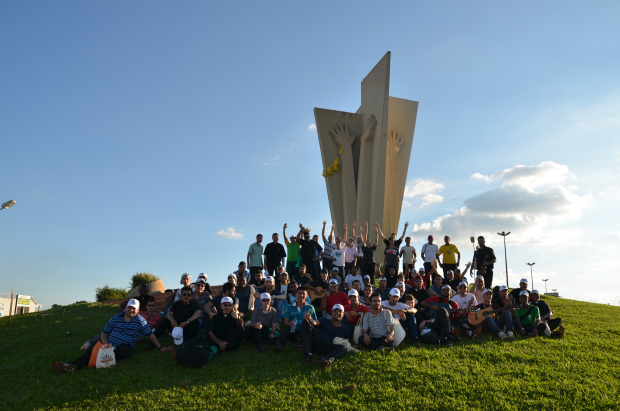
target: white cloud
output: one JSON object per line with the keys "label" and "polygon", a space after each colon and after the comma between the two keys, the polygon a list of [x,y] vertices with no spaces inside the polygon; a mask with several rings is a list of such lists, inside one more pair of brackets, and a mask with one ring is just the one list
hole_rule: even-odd
{"label": "white cloud", "polygon": [[216,233],[217,235],[225,237],[229,239],[242,239],[244,236],[244,234],[240,233],[235,230],[234,225],[223,230],[221,230]]}
{"label": "white cloud", "polygon": [[573,186],[563,186],[558,184],[571,176],[567,166],[549,162],[544,162],[536,166],[518,166],[495,173],[493,179],[501,182],[501,186],[483,192],[466,199],[463,207],[452,213],[436,217],[433,221],[414,226],[413,232],[422,235],[430,231],[448,233],[455,237],[467,238],[471,235],[495,235],[499,231],[510,231],[518,234],[510,237],[511,244],[528,245],[542,244],[556,248],[568,244],[577,244],[581,239],[584,231],[578,228],[568,228],[565,223],[575,220],[581,216],[584,210],[592,204],[592,195],[577,195],[577,188]]}
{"label": "white cloud", "polygon": [[471,178],[475,180],[480,180],[489,183],[493,180],[493,177],[491,176],[486,176],[479,173],[476,173],[472,175]]}
{"label": "white cloud", "polygon": [[405,187],[404,198],[413,198],[417,196],[423,196],[426,194],[434,194],[443,190],[445,186],[443,184],[435,182],[432,180],[416,179],[416,180],[408,182]]}
{"label": "white cloud", "polygon": [[424,194],[423,197],[423,201],[421,207],[423,207],[434,204],[438,203],[442,203],[444,199],[443,198],[442,196],[434,194]]}
{"label": "white cloud", "polygon": [[316,126],[313,122],[313,124],[310,124],[308,127],[308,131],[311,131],[316,130]]}
{"label": "white cloud", "polygon": [[411,203],[405,200],[403,200],[403,207],[411,207]]}
{"label": "white cloud", "polygon": [[276,164],[280,157],[279,154],[274,155],[271,160],[263,162],[262,165],[264,167],[268,167],[276,165]]}

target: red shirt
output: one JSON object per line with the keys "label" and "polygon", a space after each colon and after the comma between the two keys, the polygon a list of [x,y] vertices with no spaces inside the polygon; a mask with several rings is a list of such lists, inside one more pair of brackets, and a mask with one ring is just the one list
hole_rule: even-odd
{"label": "red shirt", "polygon": [[[360,303],[358,307],[354,310],[351,305],[345,306],[345,312],[352,312],[363,313],[367,313],[371,311],[369,307],[364,305]],[[358,324],[351,324],[345,316],[345,321],[350,325],[354,326]],[[358,320],[359,322],[359,318],[358,316]]]}
{"label": "red shirt", "polygon": [[147,322],[152,330],[156,329],[158,326],[160,322],[161,318],[159,314],[155,313],[151,316],[150,317],[146,311],[140,311],[139,313]]}
{"label": "red shirt", "polygon": [[332,308],[335,304],[340,304],[344,307],[350,304],[347,294],[339,290],[335,295],[330,293],[326,300],[326,310],[331,316]]}

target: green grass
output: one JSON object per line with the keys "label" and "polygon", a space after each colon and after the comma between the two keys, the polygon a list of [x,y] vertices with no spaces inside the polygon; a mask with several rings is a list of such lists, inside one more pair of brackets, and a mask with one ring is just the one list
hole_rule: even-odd
{"label": "green grass", "polygon": [[[115,311],[116,307],[79,304],[53,309],[42,314],[31,314],[0,319],[0,410],[57,409],[186,409],[271,409],[280,410],[319,409],[358,410],[391,409],[465,410],[532,409],[551,410],[620,409],[620,321],[620,307],[601,305],[546,297],[555,314],[563,318],[566,329],[566,339],[524,338],[503,342],[484,334],[478,341],[465,341],[451,348],[405,346],[389,356],[374,352],[347,356],[326,370],[300,364],[301,355],[289,343],[278,356],[269,345],[266,354],[258,355],[253,345],[243,345],[240,351],[217,357],[200,370],[180,368],[168,354],[154,350],[147,352],[139,345],[131,358],[108,370],[86,369],[70,374],[58,374],[52,371],[51,362],[55,360],[69,361],[81,353],[78,349],[86,339],[98,332]],[[349,390],[342,388],[352,384],[356,386]]]}

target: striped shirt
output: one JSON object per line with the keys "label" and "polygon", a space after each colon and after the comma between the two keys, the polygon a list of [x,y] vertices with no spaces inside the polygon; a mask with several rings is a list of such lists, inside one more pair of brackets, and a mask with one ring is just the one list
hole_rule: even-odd
{"label": "striped shirt", "polygon": [[124,318],[125,313],[121,312],[113,316],[108,322],[102,331],[109,335],[108,340],[112,345],[117,346],[124,344],[129,344],[133,349],[139,336],[143,335],[148,337],[151,333],[151,329],[145,319],[138,314],[127,323]]}
{"label": "striped shirt", "polygon": [[374,315],[372,311],[364,316],[362,322],[362,330],[369,330],[369,334],[371,338],[378,338],[383,337],[388,335],[388,331],[387,326],[391,325],[392,326],[396,325],[396,321],[393,317],[389,311],[382,309],[378,315]]}
{"label": "striped shirt", "polygon": [[334,243],[324,242],[323,253],[323,258],[328,258],[326,259],[331,260],[333,251],[334,250],[336,249],[336,244]]}

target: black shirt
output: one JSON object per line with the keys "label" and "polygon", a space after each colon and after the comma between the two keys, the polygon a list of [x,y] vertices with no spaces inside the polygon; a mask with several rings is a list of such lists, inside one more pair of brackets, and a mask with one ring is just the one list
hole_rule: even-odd
{"label": "black shirt", "polygon": [[[488,262],[495,261],[496,257],[492,248],[486,246],[475,251],[474,257],[473,257],[476,263],[476,269],[481,269],[483,262]],[[486,267],[492,270],[493,264]]]}
{"label": "black shirt", "polygon": [[278,266],[281,264],[281,259],[286,257],[286,253],[282,244],[276,243],[271,242],[266,245],[263,253],[266,257],[266,264],[271,267]]}
{"label": "black shirt", "polygon": [[225,316],[222,312],[218,312],[215,316],[211,318],[210,331],[220,340],[226,340],[229,335],[233,329],[237,327],[237,320],[233,318],[230,314]]}
{"label": "black shirt", "polygon": [[370,247],[362,246],[363,260],[364,263],[370,263],[374,262],[374,251],[378,248],[374,245]]}
{"label": "black shirt", "polygon": [[321,253],[323,249],[316,241],[310,240],[301,239],[299,242],[301,246],[300,253],[301,258],[305,262],[313,261],[316,256],[316,252]]}
{"label": "black shirt", "polygon": [[416,309],[421,307],[420,303],[425,300],[431,297],[430,296],[430,295],[426,289],[422,288],[419,290],[415,290],[417,289],[413,287],[406,292],[408,293],[414,296],[414,297],[417,301],[416,305]]}
{"label": "black shirt", "polygon": [[181,323],[186,321],[193,315],[195,311],[199,311],[200,307],[196,301],[192,300],[186,305],[180,300],[173,303],[169,311],[173,313],[173,317],[177,323]]}

